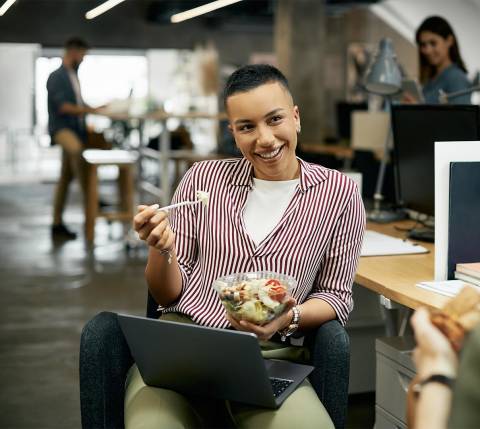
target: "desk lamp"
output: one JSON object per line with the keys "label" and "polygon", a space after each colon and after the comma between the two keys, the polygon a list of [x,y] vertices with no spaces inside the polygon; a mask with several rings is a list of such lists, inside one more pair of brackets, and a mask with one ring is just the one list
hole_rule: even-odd
{"label": "desk lamp", "polygon": [[[386,111],[391,112],[391,96],[401,91],[402,79],[400,69],[397,63],[392,41],[387,38],[385,38],[380,41],[378,50],[367,73],[365,88],[369,93],[380,95],[384,97],[386,102]],[[388,161],[392,136],[391,126],[390,124],[389,132],[385,141],[384,150],[379,169],[374,196],[374,208],[368,215],[368,220],[380,223],[386,223],[403,218],[405,214],[393,211],[381,210],[381,202],[383,199],[382,190],[386,167]]]}

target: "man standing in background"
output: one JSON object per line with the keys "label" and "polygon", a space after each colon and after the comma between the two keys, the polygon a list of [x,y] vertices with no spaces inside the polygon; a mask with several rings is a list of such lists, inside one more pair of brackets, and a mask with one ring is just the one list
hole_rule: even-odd
{"label": "man standing in background", "polygon": [[63,223],[63,213],[70,183],[75,176],[79,181],[84,204],[86,186],[85,165],[81,155],[87,140],[87,133],[85,117],[87,113],[95,113],[99,110],[86,105],[82,98],[78,73],[78,69],[90,46],[85,41],[79,38],[71,38],[65,44],[65,50],[61,66],[50,74],[47,82],[48,100],[49,128],[52,144],[58,144],[62,149],[62,161],[60,178],[56,188],[54,202],[53,224],[51,230],[53,239],[75,239],[77,234],[69,230]]}

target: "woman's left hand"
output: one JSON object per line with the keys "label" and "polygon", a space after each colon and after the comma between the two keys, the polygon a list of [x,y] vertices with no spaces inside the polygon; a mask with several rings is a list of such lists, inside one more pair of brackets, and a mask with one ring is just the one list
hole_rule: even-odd
{"label": "woman's left hand", "polygon": [[295,299],[291,298],[286,302],[285,311],[278,317],[272,321],[266,324],[261,326],[244,320],[238,321],[232,317],[227,312],[226,317],[234,328],[240,331],[252,332],[262,341],[267,341],[278,331],[288,326],[292,319],[292,315],[290,311],[295,305],[296,303]]}
{"label": "woman's left hand", "polygon": [[414,314],[410,321],[413,328],[417,345],[414,351],[413,356],[417,369],[417,373],[422,380],[433,374],[441,374],[455,377],[458,364],[458,358],[448,340],[440,330],[431,323],[428,311],[424,308],[419,308]]}

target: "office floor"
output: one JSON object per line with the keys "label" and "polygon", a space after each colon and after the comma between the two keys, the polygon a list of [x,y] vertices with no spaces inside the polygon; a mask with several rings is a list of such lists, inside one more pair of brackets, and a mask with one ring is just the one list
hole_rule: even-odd
{"label": "office floor", "polygon": [[[107,310],[143,315],[146,289],[143,279],[145,252],[126,252],[122,240],[122,230],[119,225],[100,224],[97,228],[97,245],[94,251],[87,251],[82,238],[59,245],[52,243],[49,232],[53,184],[24,183],[20,182],[13,184],[0,184],[0,366],[0,428],[5,429],[67,429],[80,427],[78,375],[78,352],[80,333],[84,323],[101,310]],[[373,428],[374,410],[374,394],[351,395],[349,410],[348,428]],[[76,192],[71,198],[65,221],[80,233],[83,219]]]}

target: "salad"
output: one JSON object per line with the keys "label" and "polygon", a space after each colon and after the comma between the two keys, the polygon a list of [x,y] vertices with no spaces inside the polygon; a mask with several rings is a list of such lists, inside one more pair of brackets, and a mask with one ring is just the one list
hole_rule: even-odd
{"label": "salad", "polygon": [[293,278],[284,275],[268,272],[256,272],[240,275],[226,276],[215,281],[214,286],[218,293],[222,302],[228,313],[238,320],[245,320],[262,325],[272,320],[283,312],[285,308],[285,304],[290,294],[290,290],[295,286],[296,282]]}

